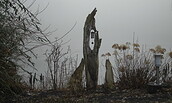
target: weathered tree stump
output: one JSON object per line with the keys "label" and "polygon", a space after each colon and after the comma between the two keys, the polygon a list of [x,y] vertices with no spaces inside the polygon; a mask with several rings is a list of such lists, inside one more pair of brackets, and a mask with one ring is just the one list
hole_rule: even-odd
{"label": "weathered tree stump", "polygon": [[68,85],[69,85],[69,89],[74,92],[75,92],[79,91],[83,89],[82,80],[82,76],[84,68],[84,59],[82,59],[80,64],[76,69],[70,78]]}
{"label": "weathered tree stump", "polygon": [[105,79],[105,86],[110,89],[113,89],[114,85],[114,77],[111,63],[109,60],[110,59],[107,59],[105,64],[106,68]]}
{"label": "weathered tree stump", "polygon": [[[95,19],[94,17],[97,11],[96,8],[91,12],[92,13],[88,15],[85,22],[84,29],[83,47],[83,52],[85,64],[86,81],[86,84],[87,90],[90,89],[95,89],[97,86],[98,76],[99,60],[98,56],[99,50],[101,43],[101,39],[99,39],[99,35],[97,29],[96,31],[95,23]],[[94,37],[94,46],[92,50],[90,47],[90,34],[93,33]]]}

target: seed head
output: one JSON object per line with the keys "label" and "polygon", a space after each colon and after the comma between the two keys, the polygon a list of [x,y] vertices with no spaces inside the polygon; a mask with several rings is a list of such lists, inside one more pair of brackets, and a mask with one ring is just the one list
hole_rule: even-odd
{"label": "seed head", "polygon": [[157,52],[155,50],[155,49],[154,50],[153,48],[149,50],[153,53]]}
{"label": "seed head", "polygon": [[140,49],[139,48],[135,48],[133,49],[137,52],[140,52]]}
{"label": "seed head", "polygon": [[111,56],[111,54],[109,52],[104,55],[108,56]]}
{"label": "seed head", "polygon": [[172,52],[170,52],[169,55],[172,59]]}
{"label": "seed head", "polygon": [[134,43],[133,46],[135,47],[139,47],[141,46],[137,43]]}
{"label": "seed head", "polygon": [[127,57],[126,58],[130,60],[134,59],[133,58],[133,56],[129,54],[125,56]]}
{"label": "seed head", "polygon": [[118,44],[114,44],[112,47],[112,48],[117,49],[118,49],[119,45]]}

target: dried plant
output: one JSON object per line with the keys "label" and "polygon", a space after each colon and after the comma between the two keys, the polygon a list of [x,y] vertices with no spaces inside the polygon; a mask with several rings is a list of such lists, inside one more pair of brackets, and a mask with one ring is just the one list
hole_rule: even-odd
{"label": "dried plant", "polygon": [[[116,44],[115,43],[112,47],[114,48],[114,53],[113,53],[115,60],[115,67],[113,67],[117,69],[113,71],[116,71],[118,76],[115,76],[117,80],[117,84],[121,89],[128,88],[142,88],[149,82],[155,80],[155,73],[152,55],[148,50],[148,52],[144,51],[144,52],[140,50],[140,46],[138,43],[134,43],[132,46],[128,41],[125,46],[123,43],[122,45]],[[134,49],[129,49],[132,48]]]}
{"label": "dried plant", "polygon": [[21,79],[18,79],[19,76],[21,78],[17,73],[19,69],[21,69],[28,73],[30,73],[20,65],[23,64],[28,65],[34,68],[34,64],[31,57],[36,57],[32,50],[36,47],[31,47],[30,43],[37,44],[35,43],[41,44],[46,42],[47,44],[47,39],[44,34],[42,30],[39,28],[40,24],[39,20],[36,18],[38,13],[34,14],[28,10],[20,0],[1,0],[0,3],[0,54],[0,91],[2,95],[8,94],[6,95],[8,95],[16,93],[21,93],[20,82]]}
{"label": "dried plant", "polygon": [[156,52],[155,49],[150,49],[151,52],[154,53]]}
{"label": "dried plant", "polygon": [[[117,71],[118,76],[115,76],[117,80],[117,85],[118,83],[119,88],[123,89],[130,88],[141,88],[145,87],[146,84],[150,82],[154,82],[156,78],[155,75],[156,74],[154,60],[154,55],[155,53],[159,53],[164,54],[166,50],[167,49],[160,47],[162,46],[156,46],[155,49],[151,49],[148,51],[144,51],[140,52],[140,46],[138,43],[134,43],[132,46],[133,50],[131,49],[122,49],[122,48],[124,45],[115,44],[113,45],[114,51],[113,56],[114,54],[115,62],[115,66],[116,70],[113,71]],[[160,68],[160,74],[161,82],[165,82],[169,80],[170,80],[171,76],[170,74],[172,69],[172,66],[169,65],[172,63],[170,58],[172,57],[172,53],[170,51],[169,55],[166,56],[168,57],[164,57],[162,65]],[[117,45],[121,48],[116,48]],[[131,46],[126,44],[130,43],[128,43],[125,44],[128,46]],[[127,47],[129,48],[131,47]]]}
{"label": "dried plant", "polygon": [[77,56],[76,58],[71,56],[70,52],[71,52],[70,46],[65,53],[63,50],[62,45],[61,43],[63,42],[60,43],[56,42],[52,45],[52,46],[50,51],[47,50],[47,52],[45,54],[47,58],[46,60],[48,65],[48,72],[46,73],[50,73],[50,84],[48,85],[52,85],[50,87],[55,90],[57,89],[61,89],[67,87],[67,83],[70,77],[70,76],[75,69],[76,69],[77,65]]}
{"label": "dried plant", "polygon": [[135,47],[139,47],[141,46],[137,43],[133,43],[133,46]]}
{"label": "dried plant", "polygon": [[154,48],[156,49],[151,48],[150,51],[154,53],[158,53],[163,54],[166,52],[166,49],[161,47],[162,46],[158,45]]}
{"label": "dried plant", "polygon": [[130,60],[134,59],[132,58],[134,57],[130,54],[129,54],[125,56],[127,57],[126,58]]}
{"label": "dried plant", "polygon": [[139,48],[135,48],[133,49],[137,52],[140,52],[140,49]]}
{"label": "dried plant", "polygon": [[110,59],[108,58],[112,55],[109,53],[110,52],[103,54],[100,56],[107,58],[105,59]]}
{"label": "dried plant", "polygon": [[100,55],[103,57],[106,55],[104,54]]}
{"label": "dried plant", "polygon": [[112,48],[117,49],[118,49],[119,45],[118,44],[114,44],[112,47]]}
{"label": "dried plant", "polygon": [[108,56],[111,56],[111,54],[109,52],[104,55]]}
{"label": "dried plant", "polygon": [[170,52],[169,55],[172,59],[172,52]]}

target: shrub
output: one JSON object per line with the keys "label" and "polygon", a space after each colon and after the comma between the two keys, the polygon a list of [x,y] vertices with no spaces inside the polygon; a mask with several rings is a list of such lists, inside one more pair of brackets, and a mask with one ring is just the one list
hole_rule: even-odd
{"label": "shrub", "polygon": [[30,42],[31,44],[33,40],[34,41],[42,41],[46,39],[41,39],[40,34],[42,35],[43,34],[38,25],[40,24],[36,17],[36,15],[32,14],[23,4],[20,0],[1,0],[0,3],[0,92],[0,96],[21,93],[20,82],[21,78],[17,73],[19,68],[23,69],[24,71],[28,71],[20,67],[21,62],[22,64],[27,64],[31,66],[34,66],[34,64],[31,60],[31,56],[27,54],[29,54],[29,53],[34,55],[35,56],[33,52],[32,53],[32,49],[28,48]]}
{"label": "shrub", "polygon": [[[115,61],[115,65],[114,70],[116,73],[115,78],[116,76],[116,85],[121,89],[127,89],[132,88],[134,89],[143,88],[150,82],[155,82],[156,78],[156,70],[154,62],[154,57],[152,56],[156,53],[164,54],[166,50],[167,49],[163,48],[160,46],[155,47],[155,49],[151,49],[148,51],[144,51],[140,49],[140,45],[138,43],[134,43],[132,46],[131,43],[127,42],[126,44],[118,45],[120,44],[115,44],[111,47],[114,48],[114,52],[113,54]],[[169,53],[169,56],[165,58],[160,69],[160,79],[162,83],[163,81],[164,83],[165,79],[170,78],[169,75],[171,68],[169,65],[170,60],[169,59],[171,53]],[[101,55],[104,56],[112,56],[107,54]]]}

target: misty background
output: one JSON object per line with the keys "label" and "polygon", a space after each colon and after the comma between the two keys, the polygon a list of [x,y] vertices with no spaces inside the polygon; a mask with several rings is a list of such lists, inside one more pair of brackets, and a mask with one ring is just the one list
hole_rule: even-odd
{"label": "misty background", "polygon": [[[105,0],[47,0],[29,0],[25,2],[26,7],[34,1],[35,1],[33,5],[28,9],[33,12],[39,9],[40,11],[46,8],[41,14],[39,14],[38,18],[42,24],[41,26],[42,30],[50,25],[49,29],[46,31],[54,31],[52,35],[48,38],[51,40],[55,40],[55,37],[59,38],[61,37],[72,28],[72,27],[76,22],[76,25],[72,31],[68,35],[63,38],[64,42],[70,41],[62,47],[65,49],[69,44],[72,51],[73,56],[78,54],[79,59],[77,60],[79,65],[80,60],[83,56],[82,52],[83,46],[83,29],[86,17],[96,6],[97,12],[95,19],[96,19],[96,26],[99,33],[100,38],[102,38],[102,46],[101,44],[99,55],[109,52],[111,53],[113,52],[112,45],[116,43],[120,44],[124,44],[127,42],[133,42],[133,33],[134,35],[134,40],[139,43],[143,47],[148,49],[160,45],[168,50],[166,51],[171,51],[172,47],[171,43],[172,41],[172,0]],[[45,62],[45,58],[44,54],[47,48],[43,47],[41,48],[35,49],[35,53],[39,53],[38,59],[34,60],[36,64],[35,63],[36,67],[40,73],[44,73],[47,69],[47,63]],[[104,74],[104,67],[102,67],[100,63],[100,72],[99,79],[104,77],[100,74]],[[100,56],[100,62],[103,60]],[[30,67],[30,71],[33,71]]]}

